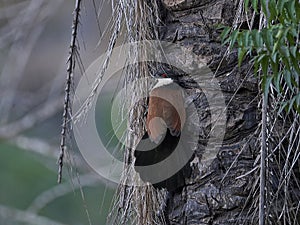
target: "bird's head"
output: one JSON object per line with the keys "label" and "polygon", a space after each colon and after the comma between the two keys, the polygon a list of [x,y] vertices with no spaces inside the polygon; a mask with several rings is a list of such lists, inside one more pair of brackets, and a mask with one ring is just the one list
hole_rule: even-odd
{"label": "bird's head", "polygon": [[151,73],[151,77],[155,79],[170,79],[176,83],[179,84],[180,82],[180,77],[182,77],[182,73],[178,72],[178,71],[167,68],[165,70],[165,68],[163,69],[157,69],[155,72]]}
{"label": "bird's head", "polygon": [[153,88],[155,88],[167,85],[174,83],[178,83],[176,82],[177,80],[175,75],[170,71],[163,70],[159,70],[154,73],[151,74],[151,77],[155,79],[157,82]]}
{"label": "bird's head", "polygon": [[157,79],[159,79],[170,78],[166,72],[158,72],[154,74],[153,77]]}

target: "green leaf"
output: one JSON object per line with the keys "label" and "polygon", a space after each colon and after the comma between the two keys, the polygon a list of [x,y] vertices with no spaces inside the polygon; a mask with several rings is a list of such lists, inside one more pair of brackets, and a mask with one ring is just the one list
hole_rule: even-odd
{"label": "green leaf", "polygon": [[293,35],[294,29],[290,29],[291,32],[288,32],[286,37],[290,46],[296,45],[295,44],[295,39],[297,38],[297,34],[296,36]]}
{"label": "green leaf", "polygon": [[273,82],[277,91],[280,93],[282,88],[281,87],[280,83],[281,79],[281,72],[279,72],[279,73],[275,75],[274,73],[274,75]]}
{"label": "green leaf", "polygon": [[290,29],[288,29],[293,36],[294,38],[298,38],[298,34],[299,36],[297,29],[298,31],[298,28],[296,24],[294,25],[296,26],[290,26]]}
{"label": "green leaf", "polygon": [[230,36],[230,48],[231,50],[236,42],[236,40],[239,34],[239,31],[238,30],[234,30]]}
{"label": "green leaf", "polygon": [[251,47],[250,44],[250,31],[248,30],[245,31],[244,40],[245,46],[250,47]]}
{"label": "green leaf", "polygon": [[259,13],[258,8],[258,0],[251,0],[252,6],[255,12],[258,13]]}
{"label": "green leaf", "polygon": [[281,62],[284,66],[286,71],[287,70],[290,68],[290,64],[289,59],[285,58],[286,57],[281,57]]}
{"label": "green leaf", "polygon": [[249,4],[249,0],[244,0],[244,6],[246,13],[248,10]]}
{"label": "green leaf", "polygon": [[240,67],[247,52],[247,49],[243,48],[239,48],[238,51],[238,66]]}
{"label": "green leaf", "polygon": [[281,13],[283,14],[279,14],[278,18],[279,24],[284,24],[286,19],[285,13]]}
{"label": "green leaf", "polygon": [[281,55],[282,60],[287,67],[288,68],[290,68],[291,63],[290,62],[290,55],[288,47],[284,46],[282,46],[278,48],[278,50]]}
{"label": "green leaf", "polygon": [[284,3],[288,1],[286,0],[278,0],[277,3],[277,7],[276,7],[278,11],[279,14],[282,14],[284,4],[286,4]]}
{"label": "green leaf", "polygon": [[262,79],[262,86],[263,92],[266,98],[268,95],[269,91],[271,82],[273,78],[272,76],[263,76]]}
{"label": "green leaf", "polygon": [[294,107],[296,111],[300,114],[300,93],[298,93],[296,97],[295,106],[296,107]]}
{"label": "green leaf", "polygon": [[271,52],[272,52],[274,43],[273,34],[272,30],[270,29],[265,29],[263,30],[262,31],[262,36],[266,45],[267,49]]}
{"label": "green leaf", "polygon": [[278,41],[274,44],[272,52],[272,55],[275,55],[276,52],[277,54],[278,50],[279,42]]}
{"label": "green leaf", "polygon": [[267,54],[263,53],[261,54],[256,57],[256,61],[259,63],[261,63],[262,59],[267,56],[265,55]]}
{"label": "green leaf", "polygon": [[260,68],[260,65],[258,61],[258,56],[255,56],[254,59],[254,72],[257,76],[258,72],[259,68]]}
{"label": "green leaf", "polygon": [[269,23],[269,18],[268,20],[269,14],[268,16],[269,13],[268,12],[267,1],[263,0],[262,2],[261,0],[261,4],[262,10],[264,14],[265,16],[266,14],[267,20]]}
{"label": "green leaf", "polygon": [[276,39],[280,40],[282,36],[284,31],[283,30],[282,24],[279,28],[278,32],[275,37]]}
{"label": "green leaf", "polygon": [[296,97],[298,96],[294,96],[291,100],[288,101],[289,106],[287,112],[289,113],[291,110],[296,100]]}
{"label": "green leaf", "polygon": [[284,79],[286,82],[286,83],[291,91],[292,89],[293,91],[292,78],[291,80],[292,75],[291,75],[290,71],[286,70],[284,70],[283,75],[284,75]]}
{"label": "green leaf", "polygon": [[295,2],[296,15],[296,19],[297,23],[296,21],[297,24],[300,20],[300,2],[298,1]]}
{"label": "green leaf", "polygon": [[239,49],[240,48],[244,47],[243,38],[243,33],[241,32],[239,32],[237,39]]}
{"label": "green leaf", "polygon": [[274,76],[277,76],[278,74],[278,69],[279,65],[275,62],[274,62],[271,60],[270,62],[272,70]]}
{"label": "green leaf", "polygon": [[269,0],[269,6],[268,4],[269,8],[268,6],[270,14],[269,16],[271,17],[269,19],[270,21],[275,19],[277,16],[277,9],[275,0]]}
{"label": "green leaf", "polygon": [[258,30],[254,29],[256,30],[252,30],[251,34],[253,42],[255,47],[258,48],[260,47],[261,48],[263,47],[262,43],[263,43],[261,34]]}
{"label": "green leaf", "polygon": [[268,59],[267,55],[263,55],[263,56],[260,61],[261,69],[262,67],[263,76],[267,76],[268,74],[269,59]]}
{"label": "green leaf", "polygon": [[223,31],[220,36],[221,37],[221,41],[224,42],[224,41],[228,36],[228,35],[231,30],[231,28],[229,27],[225,27]]}
{"label": "green leaf", "polygon": [[297,46],[291,46],[290,49],[290,54],[294,57],[296,58]]}
{"label": "green leaf", "polygon": [[284,46],[280,46],[282,47],[279,47],[278,51],[279,49],[279,51],[284,57],[289,58],[290,56],[289,50],[288,47]]}
{"label": "green leaf", "polygon": [[296,80],[298,80],[298,77],[297,77],[295,72],[292,70],[291,73],[292,76],[291,77],[292,84],[294,89],[293,90],[296,88],[300,87],[299,86],[299,85]]}
{"label": "green leaf", "polygon": [[278,114],[280,114],[285,108],[285,111],[287,111],[287,107],[289,103],[288,101],[281,103],[281,106],[279,110],[278,109]]}
{"label": "green leaf", "polygon": [[287,10],[288,16],[289,14],[289,19],[295,22],[296,22],[296,17],[295,2],[297,0],[291,0],[293,1],[289,1],[285,3],[285,5]]}
{"label": "green leaf", "polygon": [[222,40],[222,46],[223,46],[230,42],[230,37],[226,38],[223,42]]}
{"label": "green leaf", "polygon": [[276,50],[273,55],[273,53],[271,54],[271,58],[272,62],[279,64],[278,56],[278,52]]}
{"label": "green leaf", "polygon": [[300,75],[299,60],[300,59],[298,59],[292,55],[290,56],[290,60],[292,64],[293,68],[297,74],[298,78]]}

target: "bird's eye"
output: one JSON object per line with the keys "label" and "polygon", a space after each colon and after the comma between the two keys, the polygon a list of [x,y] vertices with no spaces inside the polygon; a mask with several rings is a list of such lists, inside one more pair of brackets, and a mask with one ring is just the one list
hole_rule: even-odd
{"label": "bird's eye", "polygon": [[161,77],[166,78],[167,78],[166,72],[165,74],[164,72],[161,76]]}

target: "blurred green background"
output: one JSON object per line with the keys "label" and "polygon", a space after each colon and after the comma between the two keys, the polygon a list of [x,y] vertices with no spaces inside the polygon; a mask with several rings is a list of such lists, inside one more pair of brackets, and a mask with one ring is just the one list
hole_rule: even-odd
{"label": "blurred green background", "polygon": [[[84,161],[77,150],[74,141],[70,138],[72,148],[67,156],[67,162],[64,167],[64,178],[62,184],[57,184],[57,160],[59,149],[63,103],[64,88],[66,76],[67,60],[71,35],[72,15],[75,1],[53,0],[0,0],[0,7],[0,225],[36,224],[40,225],[49,224],[67,224],[71,225],[106,224],[106,220],[115,190],[115,185],[105,180],[94,173]],[[81,15],[80,31],[78,41],[82,66],[87,67],[98,56],[105,51],[107,37],[98,45],[101,33],[105,30],[105,25],[111,17],[110,1],[96,1],[96,11],[92,1],[83,1]],[[81,76],[78,63],[75,75],[75,85]],[[101,31],[98,30],[97,16],[99,20]],[[111,129],[106,127],[101,133]]]}

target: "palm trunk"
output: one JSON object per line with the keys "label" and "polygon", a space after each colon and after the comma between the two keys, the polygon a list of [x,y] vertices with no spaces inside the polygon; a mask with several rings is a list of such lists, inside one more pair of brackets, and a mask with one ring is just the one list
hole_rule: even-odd
{"label": "palm trunk", "polygon": [[[247,173],[254,168],[255,160],[259,152],[259,145],[257,145],[257,135],[255,131],[258,126],[257,116],[258,94],[258,84],[247,61],[245,61],[240,69],[237,65],[237,54],[235,50],[227,55],[227,47],[221,45],[218,25],[233,26],[238,8],[237,4],[230,0],[220,1],[176,1],[164,0],[164,25],[160,31],[160,39],[173,42],[192,50],[193,54],[199,56],[199,64],[204,62],[211,69],[218,81],[224,94],[227,107],[227,118],[226,131],[223,143],[216,157],[208,168],[203,169],[201,162],[208,136],[202,138],[196,151],[192,175],[187,184],[182,191],[171,196],[167,205],[167,212],[169,224],[220,224],[224,225],[235,224],[257,224],[257,218],[252,216],[257,212],[249,210],[254,203],[251,194],[257,181],[253,173]],[[200,128],[200,133],[210,133],[206,126],[200,126],[208,121],[206,116],[199,120]],[[205,97],[195,102],[197,108],[205,111]]]}
{"label": "palm trunk", "polygon": [[[297,166],[299,141],[299,116],[289,120],[290,115],[278,116],[275,107],[280,96],[273,96],[264,109],[264,120],[261,120],[261,95],[259,87],[259,80],[253,73],[253,69],[249,59],[244,60],[239,68],[238,63],[238,49],[229,52],[227,46],[222,45],[220,36],[221,32],[220,25],[234,27],[242,26],[246,30],[249,24],[242,11],[244,1],[220,0],[126,0],[127,4],[119,0],[119,11],[135,16],[126,17],[129,41],[140,41],[151,39],[172,42],[184,48],[184,52],[164,52],[175,64],[205,68],[212,72],[213,78],[208,78],[201,69],[194,74],[183,73],[173,68],[169,72],[174,75],[191,96],[197,112],[187,116],[186,121],[194,127],[199,135],[198,140],[189,147],[193,148],[196,146],[193,157],[189,163],[192,171],[186,179],[183,187],[169,193],[155,189],[151,185],[143,186],[130,186],[120,185],[114,208],[110,218],[113,224],[156,224],[201,225],[258,224],[260,215],[262,223],[269,224],[298,224],[299,212],[299,166]],[[213,101],[209,101],[204,88],[215,88],[211,83],[213,79],[218,85],[225,100],[222,110],[225,127],[224,138],[218,124],[219,120],[212,115],[221,106],[211,102],[218,102],[218,94],[212,92],[210,97]],[[138,121],[132,129],[142,131],[143,111],[135,111],[130,121]],[[259,164],[261,143],[264,143],[261,171],[265,176],[260,176]],[[134,172],[125,170],[124,180],[131,179]],[[148,76],[147,71],[149,65],[144,64],[141,76]],[[132,148],[128,148],[126,152],[128,159],[133,157]],[[197,86],[191,77],[208,86]],[[252,18],[251,25],[256,25],[257,18]],[[131,56],[138,58],[138,53],[131,51]],[[215,142],[220,135],[223,142]],[[264,137],[260,138],[262,129]],[[139,73],[134,73],[132,79]]]}

